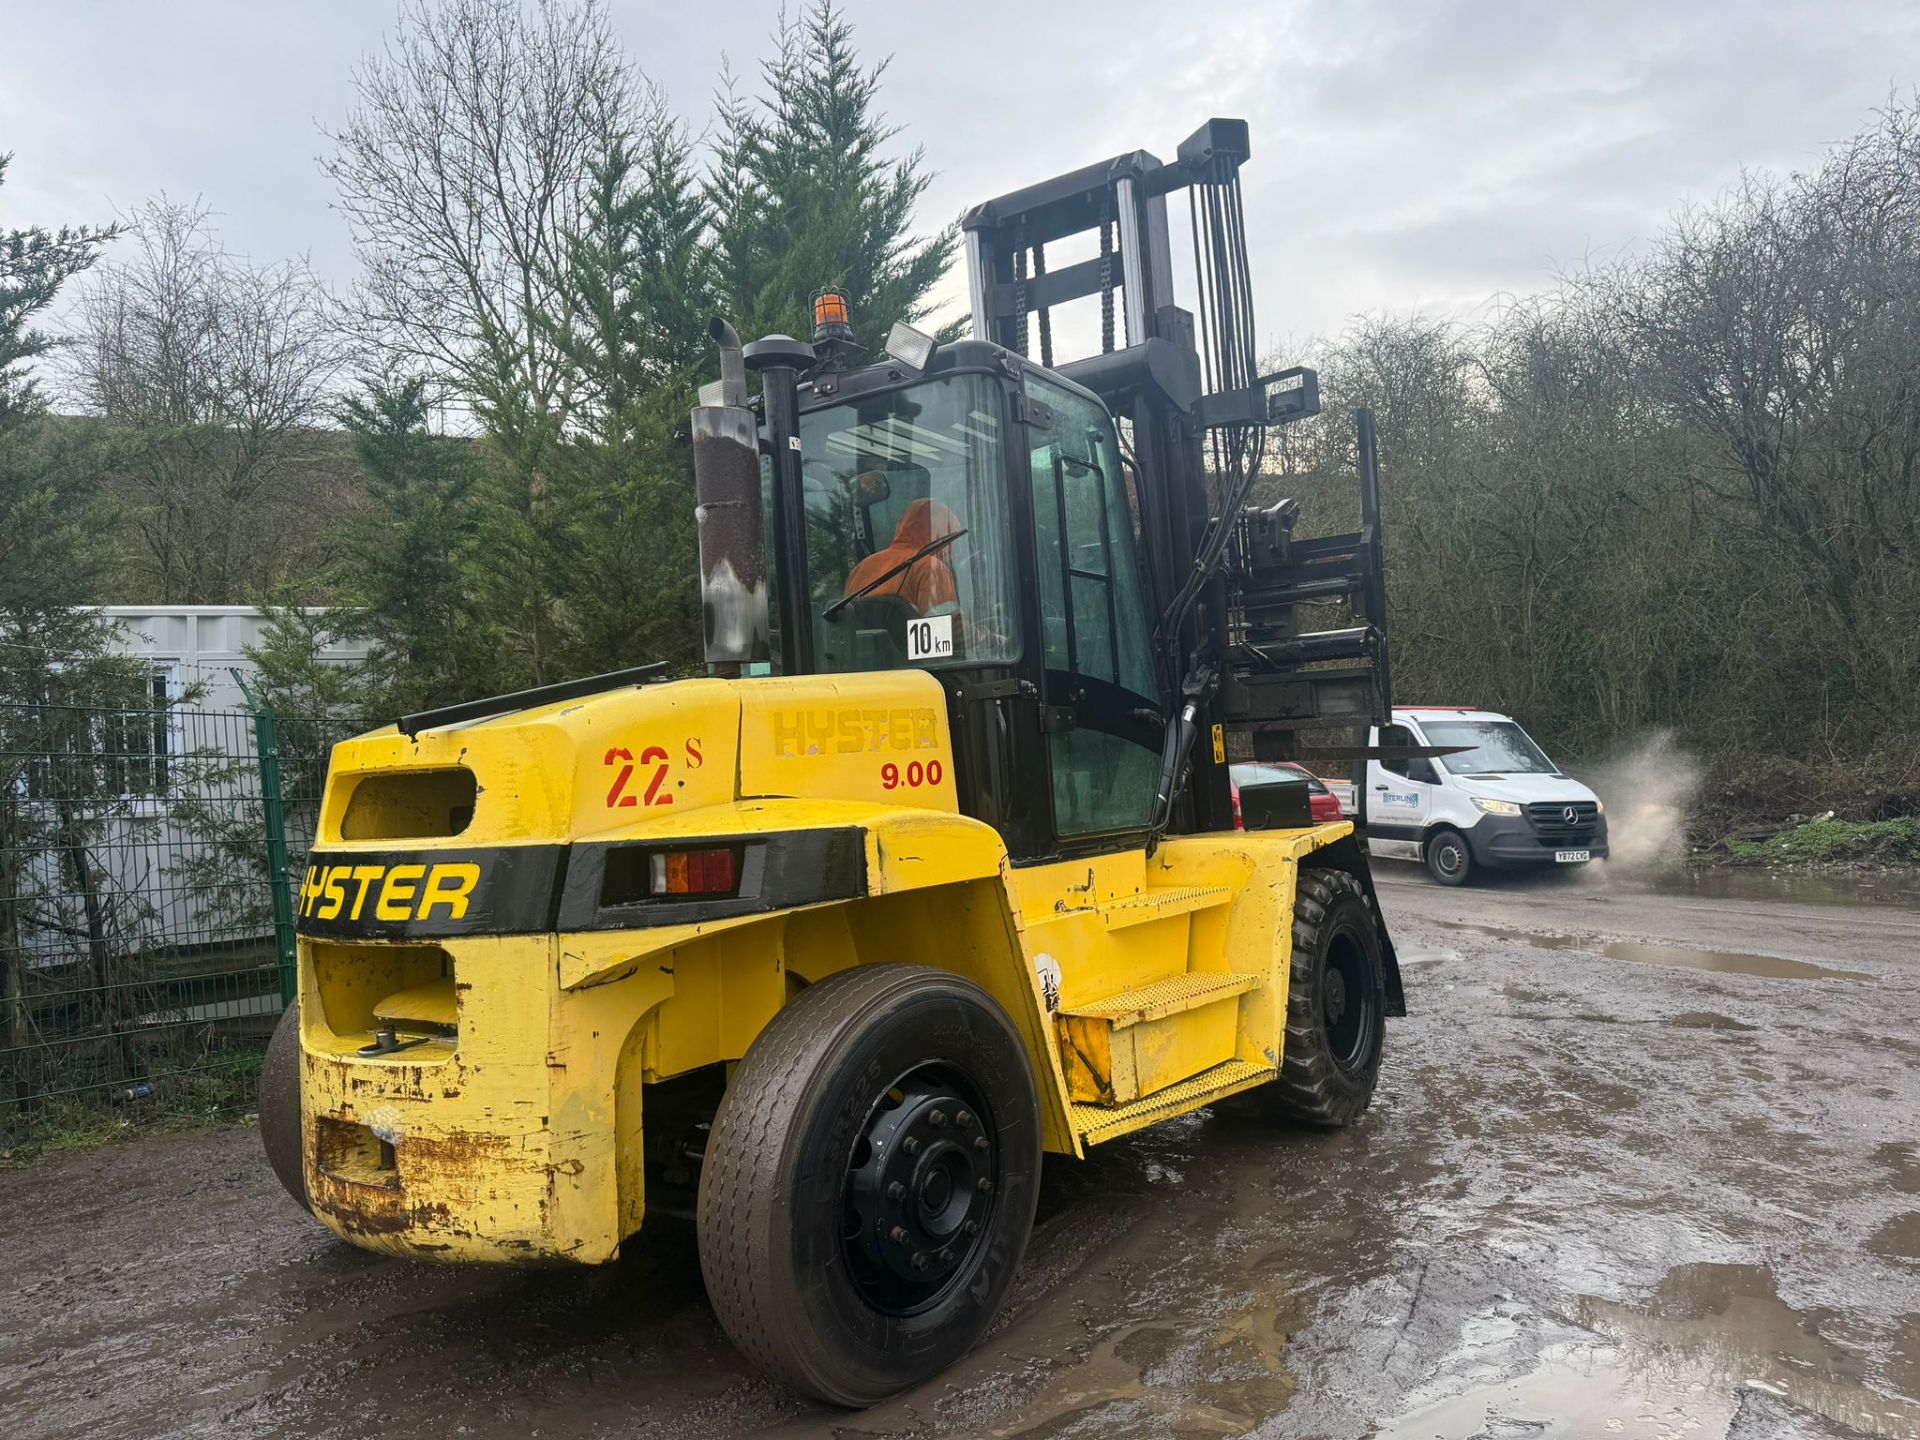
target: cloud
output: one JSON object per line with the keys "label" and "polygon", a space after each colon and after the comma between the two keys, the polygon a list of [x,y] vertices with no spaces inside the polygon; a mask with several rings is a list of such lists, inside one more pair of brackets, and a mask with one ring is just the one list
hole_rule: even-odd
{"label": "cloud", "polygon": [[[1247,5],[1244,0],[1035,5],[983,0],[962,9],[858,0],[847,7],[868,58],[891,54],[883,106],[937,172],[920,217],[930,230],[978,201],[1107,155],[1142,147],[1164,155],[1209,114],[1243,115],[1252,123],[1255,155],[1245,174],[1262,339],[1336,329],[1349,313],[1386,308],[1470,309],[1497,293],[1539,290],[1563,267],[1643,241],[1683,199],[1712,197],[1746,165],[1781,169],[1814,164],[1822,146],[1855,131],[1892,90],[1920,82],[1920,8],[1900,0],[1768,4],[1618,0],[1599,7],[1498,0]],[[334,281],[351,280],[351,245],[314,158],[352,102],[351,69],[392,24],[391,0],[348,0],[313,8],[175,0],[167,6],[121,3],[18,7],[0,53],[0,146],[18,154],[0,201],[0,224],[100,220],[157,192],[204,197],[221,213],[228,244],[264,259],[305,252]],[[698,127],[705,124],[724,53],[750,83],[779,9],[774,0],[708,7],[616,3],[612,14],[631,55]],[[955,276],[945,292],[958,308],[965,282]]]}

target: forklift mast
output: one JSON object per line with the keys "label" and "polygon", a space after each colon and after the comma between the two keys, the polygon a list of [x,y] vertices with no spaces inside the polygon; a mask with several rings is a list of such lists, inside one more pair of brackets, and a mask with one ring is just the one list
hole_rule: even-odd
{"label": "forklift mast", "polygon": [[[1250,508],[1271,429],[1319,412],[1317,376],[1304,366],[1260,375],[1239,170],[1251,155],[1246,121],[1213,118],[1182,143],[1170,164],[1142,150],[1126,153],[981,204],[963,216],[974,334],[1027,357],[1098,394],[1124,430],[1141,535],[1142,576],[1156,616],[1155,658],[1168,727],[1153,834],[1215,831],[1233,827],[1228,761],[1296,760],[1315,768],[1350,762],[1361,807],[1367,725],[1386,723],[1391,707],[1374,430],[1369,412],[1356,415],[1361,528],[1355,533],[1296,539],[1297,501]],[[1064,362],[1054,356],[1054,310],[1096,294],[1100,302],[1100,351]],[[1176,305],[1168,201],[1185,192],[1198,297],[1197,314]],[[1093,234],[1097,256],[1048,269],[1047,246]],[[1193,764],[1196,749],[1213,763]]]}

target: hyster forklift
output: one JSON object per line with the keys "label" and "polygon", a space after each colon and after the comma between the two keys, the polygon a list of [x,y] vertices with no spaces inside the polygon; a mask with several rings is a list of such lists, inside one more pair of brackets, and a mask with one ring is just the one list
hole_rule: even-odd
{"label": "hyster forklift", "polygon": [[[708,677],[665,681],[654,666],[413,715],[336,747],[298,908],[298,994],[267,1055],[260,1114],[268,1157],[289,1191],[339,1237],[396,1255],[462,1262],[610,1262],[651,1212],[692,1216],[711,1304],[746,1356],[802,1392],[863,1407],[932,1377],[978,1340],[1006,1293],[1032,1229],[1042,1152],[1067,1156],[1233,1096],[1277,1119],[1345,1126],[1369,1106],[1387,1017],[1404,1013],[1400,975],[1352,823],[1312,821],[1303,784],[1230,786],[1233,761],[1353,758],[1390,711],[1372,434],[1361,416],[1359,532],[1296,538],[1297,504],[1250,505],[1268,432],[1319,408],[1311,371],[1258,375],[1239,171],[1250,153],[1245,122],[1212,120],[1165,163],[1137,150],[989,202],[965,216],[973,337],[944,343],[901,324],[871,363],[857,363],[844,295],[822,293],[810,343],[774,335],[746,344],[715,320],[720,373],[691,417]],[[1184,195],[1192,223],[1197,314],[1174,305],[1168,202]],[[1062,306],[1098,296],[1099,352],[1056,365],[1053,332]]]}

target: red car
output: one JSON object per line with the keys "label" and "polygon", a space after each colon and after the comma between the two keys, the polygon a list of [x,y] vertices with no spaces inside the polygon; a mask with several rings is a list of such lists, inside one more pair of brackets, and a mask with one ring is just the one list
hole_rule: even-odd
{"label": "red car", "polygon": [[1338,799],[1321,780],[1303,767],[1289,762],[1242,762],[1229,767],[1236,829],[1244,828],[1241,816],[1239,791],[1243,786],[1296,781],[1304,778],[1307,784],[1312,818],[1317,823],[1344,819]]}

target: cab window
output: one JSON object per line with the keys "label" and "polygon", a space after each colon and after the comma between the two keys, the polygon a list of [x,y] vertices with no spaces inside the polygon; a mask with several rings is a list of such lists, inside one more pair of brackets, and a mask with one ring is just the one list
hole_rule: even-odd
{"label": "cab window", "polygon": [[[1399,757],[1380,760],[1381,767],[1388,772],[1417,783],[1438,784],[1438,777],[1430,760],[1420,757]],[[1379,744],[1383,747],[1415,747],[1425,743],[1407,727],[1395,724],[1382,727],[1379,731]]]}
{"label": "cab window", "polygon": [[1006,488],[1001,391],[987,375],[949,375],[801,416],[808,581],[814,615],[814,669],[822,674],[1010,661],[1019,655]]}

